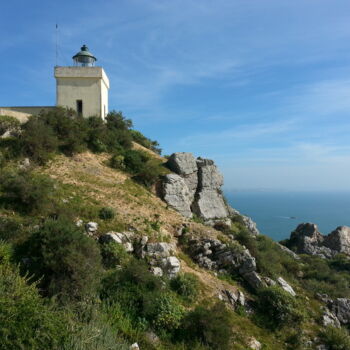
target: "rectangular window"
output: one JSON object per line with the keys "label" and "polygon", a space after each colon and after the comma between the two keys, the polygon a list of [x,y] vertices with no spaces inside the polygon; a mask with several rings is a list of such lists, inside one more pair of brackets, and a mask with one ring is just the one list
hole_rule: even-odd
{"label": "rectangular window", "polygon": [[81,100],[76,100],[76,104],[77,110],[78,115],[82,115],[83,111],[83,101]]}

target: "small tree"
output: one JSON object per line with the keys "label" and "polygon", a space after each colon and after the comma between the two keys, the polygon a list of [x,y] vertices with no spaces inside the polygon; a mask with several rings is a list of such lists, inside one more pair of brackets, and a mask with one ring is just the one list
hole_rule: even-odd
{"label": "small tree", "polygon": [[95,293],[100,281],[101,269],[101,259],[99,247],[95,241],[88,237],[77,227],[73,223],[62,218],[56,220],[49,220],[26,242],[17,249],[19,257],[30,257],[26,267],[36,280],[40,280],[40,285],[44,292],[50,296],[57,295],[62,299],[79,299],[91,296]]}

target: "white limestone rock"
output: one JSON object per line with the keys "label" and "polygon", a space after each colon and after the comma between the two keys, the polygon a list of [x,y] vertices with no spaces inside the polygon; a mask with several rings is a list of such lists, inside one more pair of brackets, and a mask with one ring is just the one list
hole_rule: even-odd
{"label": "white limestone rock", "polygon": [[164,177],[163,188],[163,198],[168,205],[176,210],[181,214],[186,217],[190,218],[192,217],[191,206],[191,195],[189,190],[183,178],[176,174],[169,174]]}
{"label": "white limestone rock", "polygon": [[277,280],[278,283],[282,288],[283,289],[287,292],[291,294],[292,296],[296,296],[296,294],[292,287],[281,277],[278,277]]}

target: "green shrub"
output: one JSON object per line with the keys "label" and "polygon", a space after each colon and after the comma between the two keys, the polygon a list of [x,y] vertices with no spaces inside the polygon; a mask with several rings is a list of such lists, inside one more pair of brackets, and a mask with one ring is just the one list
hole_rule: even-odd
{"label": "green shrub", "polygon": [[274,329],[281,328],[286,325],[291,326],[297,326],[303,319],[303,314],[296,298],[278,286],[274,287],[263,288],[258,291],[258,299],[257,306],[261,324],[267,328]]}
{"label": "green shrub", "polygon": [[144,300],[144,314],[145,316],[157,330],[163,330],[172,331],[178,328],[184,315],[184,309],[177,299],[173,294],[169,293],[162,293],[157,296],[148,298]]}
{"label": "green shrub", "polygon": [[125,170],[126,168],[124,160],[124,156],[120,154],[115,154],[111,157],[110,162],[110,166],[115,169],[121,170]]}
{"label": "green shrub", "polygon": [[104,207],[100,209],[99,214],[99,218],[103,220],[110,220],[114,218],[115,216],[115,210],[112,208],[108,207]]}
{"label": "green shrub", "polygon": [[178,275],[170,281],[170,285],[173,291],[174,291],[186,300],[192,302],[190,301],[194,301],[197,297],[199,293],[199,287],[200,287],[198,279],[195,275],[188,273],[183,273],[185,274],[180,274]]}
{"label": "green shrub", "polygon": [[58,140],[58,149],[63,153],[70,156],[83,151],[87,148],[86,142],[88,131],[88,126],[85,119],[81,116],[77,115],[75,111],[71,109],[67,109],[60,107],[58,107],[51,110],[42,112],[39,115],[39,120],[52,129]]}
{"label": "green shrub", "polygon": [[53,130],[51,126],[44,123],[41,118],[32,116],[22,127],[22,131],[20,139],[22,153],[26,156],[30,157],[34,162],[41,164],[45,164],[58,149],[59,141]]}
{"label": "green shrub", "polygon": [[226,308],[225,304],[221,302],[218,302],[212,306],[198,306],[184,318],[177,336],[178,340],[184,340],[189,343],[196,343],[198,341],[212,349],[220,350],[223,349],[229,349],[232,340],[233,332],[232,334],[233,321],[231,312]]}
{"label": "green shrub", "polygon": [[23,226],[21,222],[17,219],[16,219],[9,217],[0,217],[0,240],[8,241],[12,241],[17,239],[22,235],[23,231]]}
{"label": "green shrub", "polygon": [[115,242],[110,242],[108,243],[102,244],[101,248],[101,252],[103,265],[107,268],[114,268],[119,265],[126,265],[127,263],[130,259],[130,255],[127,253],[122,245]]}
{"label": "green shrub", "polygon": [[99,284],[101,272],[101,260],[100,251],[96,242],[92,239],[88,237],[75,225],[71,222],[60,217],[58,220],[47,220],[41,228],[17,248],[17,255],[19,259],[29,257],[29,260],[23,268],[31,274],[35,280],[40,280],[39,284],[45,294],[50,296],[57,295],[61,300],[73,299],[77,300],[91,296],[95,293]]}
{"label": "green shrub", "polygon": [[346,269],[348,261],[340,256],[330,260],[312,256],[305,256],[302,257],[303,261],[303,279],[301,280],[302,286],[311,292],[319,291],[317,292],[328,294],[331,298],[344,297],[350,297],[350,276]]}
{"label": "green shrub", "polygon": [[161,150],[157,141],[153,141],[144,136],[143,134],[136,130],[130,130],[133,141],[134,141],[143,146],[155,152],[156,153],[161,154]]}
{"label": "green shrub", "polygon": [[144,165],[149,159],[149,157],[146,153],[135,150],[126,150],[124,153],[124,163],[127,171],[133,174],[137,174],[142,171],[143,171]]}
{"label": "green shrub", "polygon": [[3,206],[11,208],[27,214],[32,213],[44,213],[51,210],[54,202],[53,198],[54,190],[53,181],[46,176],[32,173],[32,172],[24,170],[8,170],[2,172],[0,175],[0,202]]}
{"label": "green shrub", "polygon": [[147,187],[150,187],[154,185],[160,177],[162,175],[164,175],[164,171],[165,169],[158,161],[150,159],[140,168],[136,176],[134,176],[134,179],[138,182],[142,184]]}
{"label": "green shrub", "polygon": [[10,116],[0,115],[0,136],[1,136],[6,132],[10,130],[11,131],[19,131],[20,127],[20,122],[15,118]]}
{"label": "green shrub", "polygon": [[17,268],[10,266],[8,262],[8,257],[4,259],[4,246],[0,242],[0,350],[15,350],[19,349],[34,350],[50,349],[55,350],[59,350],[67,335],[67,331],[64,319],[61,314],[50,307],[44,304],[44,300],[40,297],[36,288],[35,284],[28,285],[27,280],[19,275]]}
{"label": "green shrub", "polygon": [[341,328],[330,327],[326,327],[326,328],[321,334],[321,338],[324,343],[329,347],[329,350],[346,350],[350,349],[350,338],[349,334],[345,329]]}

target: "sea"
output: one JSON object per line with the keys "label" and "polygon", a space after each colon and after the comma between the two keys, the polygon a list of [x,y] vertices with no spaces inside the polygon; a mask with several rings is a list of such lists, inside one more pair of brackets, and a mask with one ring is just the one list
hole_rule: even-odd
{"label": "sea", "polygon": [[320,232],[324,234],[328,234],[339,226],[350,226],[350,192],[298,192],[251,190],[232,190],[223,192],[229,204],[243,214],[251,217],[257,224],[259,231],[277,241],[289,238],[291,232],[301,223],[309,222],[317,224]]}

